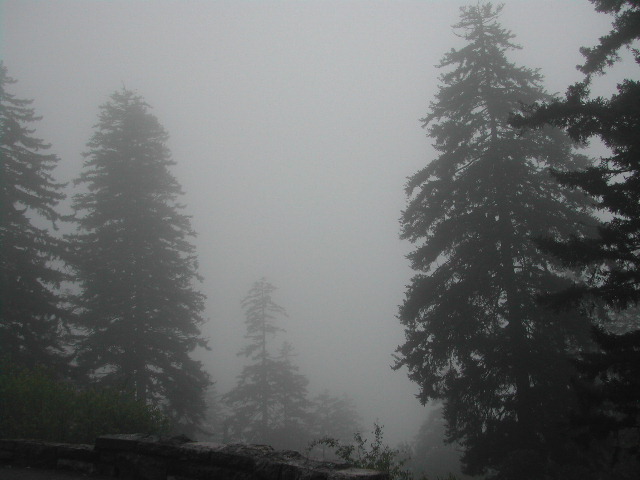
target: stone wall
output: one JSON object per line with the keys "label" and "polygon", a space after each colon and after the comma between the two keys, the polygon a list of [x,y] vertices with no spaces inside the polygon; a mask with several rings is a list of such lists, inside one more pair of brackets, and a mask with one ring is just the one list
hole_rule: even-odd
{"label": "stone wall", "polygon": [[375,471],[352,468],[348,465],[311,460],[294,451],[276,451],[267,446],[236,444],[226,445],[211,443],[192,442],[183,437],[163,438],[135,434],[100,436],[94,445],[78,445],[42,442],[29,440],[0,440],[0,463],[7,465],[52,469],[62,469],[123,479],[158,480],[379,480],[389,480],[387,475]]}

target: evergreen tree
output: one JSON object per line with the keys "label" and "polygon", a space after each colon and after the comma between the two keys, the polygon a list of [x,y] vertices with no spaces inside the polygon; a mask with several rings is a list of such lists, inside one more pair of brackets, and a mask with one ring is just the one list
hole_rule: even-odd
{"label": "evergreen tree", "polygon": [[293,363],[294,347],[288,342],[284,342],[279,352],[277,360],[278,369],[275,381],[280,401],[281,409],[279,426],[276,430],[270,444],[279,449],[291,449],[298,450],[310,441],[310,411],[311,403],[308,398],[307,390],[308,380],[304,375],[300,374],[297,366]]}
{"label": "evergreen tree", "polygon": [[194,281],[199,280],[195,250],[189,239],[195,235],[178,199],[183,191],[169,169],[174,163],[166,144],[168,136],[141,96],[124,88],[112,95],[107,103],[102,106],[95,132],[89,142],[82,173],[75,182],[85,189],[75,196],[73,204],[79,233],[71,237],[73,248],[73,261],[81,291],[77,298],[79,324],[85,334],[77,346],[77,363],[95,382],[133,391],[137,399],[160,405],[179,428],[192,435],[205,411],[204,394],[210,380],[200,364],[189,356],[196,347],[207,347],[199,332],[205,296],[195,290]]}
{"label": "evergreen tree", "polygon": [[569,282],[558,271],[551,257],[540,250],[530,239],[542,233],[559,238],[575,233],[588,235],[587,226],[595,223],[586,210],[585,196],[559,185],[549,173],[551,167],[562,171],[583,165],[586,159],[573,153],[572,145],[560,131],[550,128],[518,134],[508,123],[509,115],[521,105],[549,98],[541,86],[542,77],[536,71],[516,66],[507,59],[507,52],[517,47],[512,43],[513,35],[498,23],[501,6],[484,3],[462,8],[460,22],[453,27],[467,43],[464,47],[447,52],[438,66],[449,69],[440,76],[441,86],[429,114],[423,121],[439,155],[407,182],[408,205],[402,216],[402,237],[419,246],[409,255],[415,274],[398,317],[405,327],[406,342],[398,348],[396,368],[407,366],[410,378],[420,385],[420,401],[443,400],[449,439],[463,445],[463,472],[470,474],[489,474],[496,478],[542,478],[563,448],[558,426],[572,400],[566,386],[573,371],[569,355],[585,340],[587,327],[583,318],[572,313],[549,313],[536,302],[540,293],[557,291]]}
{"label": "evergreen tree", "polygon": [[0,140],[1,144],[0,207],[0,352],[15,362],[31,368],[39,364],[63,366],[62,326],[67,315],[61,304],[58,288],[66,276],[58,266],[64,254],[65,244],[50,233],[46,226],[50,224],[54,227],[60,218],[55,206],[64,199],[63,186],[55,182],[52,173],[59,160],[56,155],[45,153],[49,146],[34,136],[33,123],[39,120],[31,106],[32,101],[16,98],[7,88],[16,81],[8,75],[6,66],[0,62]]}
{"label": "evergreen tree", "polygon": [[278,380],[280,368],[277,360],[269,351],[269,340],[278,332],[283,330],[276,325],[276,318],[286,315],[286,311],[272,300],[272,294],[276,288],[263,277],[254,284],[241,304],[245,312],[247,332],[245,337],[250,343],[237,354],[249,358],[252,363],[244,367],[233,390],[226,394],[224,398],[232,411],[231,417],[228,421],[231,439],[255,443],[268,443],[272,433],[278,427],[278,415],[280,408],[280,394]]}
{"label": "evergreen tree", "polygon": [[598,349],[583,353],[578,364],[579,375],[575,382],[575,387],[579,393],[580,403],[572,418],[571,433],[577,447],[585,455],[580,458],[580,467],[587,470],[581,478],[635,479],[640,469],[640,329],[621,334],[608,333],[603,327],[594,327],[594,337]]}
{"label": "evergreen tree", "polygon": [[[640,82],[636,79],[626,79],[617,85],[617,91],[609,98],[592,98],[590,91],[593,76],[607,73],[605,69],[620,60],[620,50],[635,45],[640,37],[640,4],[630,0],[591,0],[597,11],[614,15],[613,29],[594,47],[580,49],[586,60],[579,68],[585,75],[585,79],[568,88],[565,98],[534,104],[524,115],[516,116],[513,122],[518,127],[546,128],[547,124],[563,128],[576,141],[586,143],[593,138],[599,138],[610,152],[591,167],[567,172],[556,172],[556,176],[561,183],[594,196],[597,209],[610,213],[610,219],[599,227],[597,236],[588,239],[576,235],[569,239],[544,238],[539,241],[541,247],[554,255],[568,267],[585,271],[590,279],[587,283],[574,285],[554,295],[547,296],[544,301],[556,309],[578,309],[591,315],[594,326],[593,331],[597,349],[585,352],[578,364],[580,375],[576,382],[583,399],[574,419],[575,435],[582,449],[586,451],[584,462],[593,476],[610,475],[616,478],[634,478],[640,468],[640,385],[638,378],[638,364],[640,352],[640,332],[637,319],[640,296]],[[631,49],[636,64],[640,63],[640,51]],[[608,313],[603,321],[602,311]]]}
{"label": "evergreen tree", "polygon": [[313,417],[314,421],[313,434],[314,438],[332,438],[342,442],[346,442],[350,441],[355,433],[362,431],[362,419],[352,398],[345,394],[341,396],[333,396],[326,388],[313,399]]}
{"label": "evergreen tree", "polygon": [[446,422],[443,416],[443,409],[441,405],[430,411],[426,419],[422,424],[416,437],[410,464],[415,479],[425,475],[429,478],[448,478],[450,474],[454,474],[456,479],[471,478],[462,475],[459,471],[460,465],[460,446],[456,444],[446,444]]}
{"label": "evergreen tree", "polygon": [[[590,273],[592,281],[587,284],[577,285],[556,297],[556,305],[578,306],[586,297],[596,298],[619,311],[640,302],[640,250],[637,245],[640,232],[640,166],[637,158],[640,147],[640,82],[628,78],[618,85],[617,92],[608,99],[590,97],[590,86],[593,75],[604,73],[604,68],[616,61],[619,49],[640,38],[640,7],[633,1],[593,0],[600,12],[617,13],[613,31],[601,39],[598,47],[580,49],[587,60],[580,68],[586,75],[585,80],[570,87],[564,99],[534,105],[529,109],[526,121],[521,115],[514,120],[516,126],[543,127],[548,124],[563,128],[577,142],[586,143],[593,137],[599,138],[611,150],[612,156],[600,158],[597,164],[588,168],[556,173],[557,178],[565,185],[583,190],[594,197],[598,209],[612,214],[613,218],[600,227],[598,236],[591,238],[572,237],[568,242],[548,237],[541,242],[542,246],[563,260],[568,267],[599,266]],[[633,50],[636,62],[640,62],[640,52]]]}
{"label": "evergreen tree", "polygon": [[354,401],[345,394],[341,397],[332,395],[326,388],[313,399],[311,418],[312,424],[310,433],[313,440],[308,446],[307,451],[310,456],[319,458],[323,460],[340,460],[334,447],[338,445],[352,445],[356,437],[362,430],[362,420],[358,412]]}
{"label": "evergreen tree", "polygon": [[217,391],[215,383],[211,383],[205,394],[206,411],[202,425],[202,433],[199,437],[204,441],[217,442],[224,442],[224,415],[219,395]]}

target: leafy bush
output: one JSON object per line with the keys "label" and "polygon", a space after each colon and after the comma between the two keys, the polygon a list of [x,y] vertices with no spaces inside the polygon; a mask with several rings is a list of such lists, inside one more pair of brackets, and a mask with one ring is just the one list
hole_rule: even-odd
{"label": "leafy bush", "polygon": [[371,433],[375,436],[371,443],[359,433],[354,434],[354,442],[348,444],[334,438],[326,437],[311,442],[308,447],[307,453],[317,446],[325,446],[333,449],[338,457],[347,463],[359,468],[371,469],[388,473],[391,480],[412,480],[411,472],[403,466],[410,459],[400,451],[383,444],[383,427],[374,422],[374,429]]}
{"label": "leafy bush", "polygon": [[[359,433],[353,435],[354,443],[344,443],[334,438],[326,437],[311,442],[307,448],[307,454],[316,447],[330,447],[338,458],[355,467],[375,470],[384,472],[389,475],[390,480],[414,480],[411,471],[404,466],[412,458],[406,449],[393,449],[383,443],[383,427],[374,422],[373,439],[371,443]],[[457,480],[456,476],[450,473],[445,478],[439,477],[435,480]],[[429,480],[425,474],[419,476],[419,480]]]}
{"label": "leafy bush", "polygon": [[131,394],[113,389],[101,389],[95,388],[79,390],[70,384],[55,380],[53,376],[44,369],[29,370],[5,363],[0,363],[0,438],[33,438],[42,440],[77,443],[92,443],[97,436],[105,434],[131,433],[163,434],[168,432],[170,427],[168,418],[157,409],[135,399]]}

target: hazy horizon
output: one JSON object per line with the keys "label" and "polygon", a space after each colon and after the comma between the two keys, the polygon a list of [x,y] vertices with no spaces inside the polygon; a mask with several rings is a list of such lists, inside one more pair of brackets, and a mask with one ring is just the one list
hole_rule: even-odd
{"label": "hazy horizon", "polygon": [[[20,1],[0,2],[2,27],[1,56],[16,83],[9,90],[20,98],[34,99],[36,114],[44,116],[36,131],[62,159],[56,175],[64,182],[76,177],[100,107],[122,85],[141,94],[170,135],[168,145],[177,164],[173,171],[185,192],[183,202],[192,219],[203,282],[199,289],[208,297],[203,335],[209,338],[210,352],[197,352],[222,394],[232,388],[245,360],[235,354],[243,344],[244,318],[240,303],[254,281],[265,275],[278,289],[273,299],[289,312],[280,324],[297,353],[296,363],[309,380],[312,396],[327,388],[335,395],[348,394],[356,401],[368,432],[376,420],[383,424],[388,442],[412,441],[427,413],[415,398],[418,388],[407,379],[406,371],[392,371],[393,353],[405,336],[395,314],[413,273],[405,257],[412,245],[399,239],[399,216],[405,205],[404,182],[435,155],[418,119],[426,115],[438,85],[438,62],[445,52],[462,44],[449,27],[458,21],[459,1],[237,1]],[[610,28],[610,17],[596,13],[588,0],[506,1],[501,24],[512,30],[523,49],[509,56],[517,64],[542,70],[549,92],[562,92],[582,75],[574,69],[582,60],[578,47],[591,45]]]}

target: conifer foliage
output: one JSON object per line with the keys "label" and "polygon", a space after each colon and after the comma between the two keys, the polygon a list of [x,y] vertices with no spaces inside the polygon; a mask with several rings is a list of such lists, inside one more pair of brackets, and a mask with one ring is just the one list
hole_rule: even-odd
{"label": "conifer foliage", "polygon": [[203,395],[210,380],[200,364],[189,356],[196,347],[207,347],[199,332],[205,297],[195,289],[194,283],[199,279],[194,248],[190,241],[194,233],[178,199],[183,191],[169,169],[174,164],[166,144],[168,136],[141,96],[124,88],[115,92],[101,109],[95,131],[88,145],[83,171],[75,182],[82,190],[74,198],[73,205],[79,234],[72,235],[73,261],[81,291],[77,299],[78,320],[84,336],[77,346],[77,363],[95,382],[133,391],[137,399],[161,405],[173,421],[187,432],[202,419],[205,408]]}
{"label": "conifer foliage", "polygon": [[31,106],[32,101],[17,98],[8,90],[15,81],[9,76],[6,66],[0,62],[0,148],[1,155],[0,188],[0,352],[15,362],[29,367],[60,364],[62,351],[61,327],[66,315],[56,291],[66,276],[55,264],[64,254],[64,243],[51,235],[46,226],[55,226],[60,217],[56,210],[58,203],[64,199],[63,186],[55,182],[52,173],[59,160],[56,155],[45,153],[49,146],[34,136],[33,124],[39,120]]}
{"label": "conifer foliage", "polygon": [[[638,326],[640,291],[640,82],[635,78],[623,79],[609,98],[592,97],[590,90],[594,76],[608,73],[606,68],[621,60],[621,49],[630,48],[636,64],[640,63],[640,52],[635,48],[640,37],[640,6],[636,0],[591,0],[597,11],[615,16],[612,31],[599,39],[596,47],[580,49],[586,60],[579,68],[585,75],[584,80],[569,87],[565,97],[548,102],[532,105],[525,115],[516,116],[512,122],[519,127],[542,128],[551,125],[563,128],[574,140],[585,143],[594,138],[600,139],[610,152],[588,168],[556,173],[558,180],[567,186],[593,195],[599,209],[611,216],[598,230],[598,235],[587,239],[574,234],[570,239],[542,238],[539,244],[570,268],[583,269],[588,275],[588,283],[573,286],[544,299],[557,309],[577,309],[591,314],[594,324],[593,335],[597,348],[584,353],[579,364],[580,375],[576,383],[582,395],[581,407],[575,414],[576,434],[581,449],[587,452],[584,463],[595,477],[604,473],[621,478],[636,478],[640,463],[640,383],[638,367],[640,358],[640,332]],[[608,320],[602,321],[601,310],[609,311]]]}
{"label": "conifer foliage", "polygon": [[[580,49],[587,61],[579,69],[585,73],[585,80],[569,87],[566,98],[535,105],[529,109],[528,120],[518,116],[514,122],[517,126],[541,127],[548,124],[563,128],[576,141],[585,143],[596,136],[611,150],[611,156],[600,158],[597,164],[585,169],[557,173],[558,180],[570,187],[576,187],[592,195],[597,202],[598,209],[610,212],[614,217],[600,227],[598,237],[585,239],[575,235],[570,241],[562,242],[552,238],[543,240],[542,245],[563,260],[567,266],[576,267],[599,264],[600,268],[589,273],[594,277],[590,283],[564,292],[558,301],[567,305],[577,306],[586,297],[597,298],[620,310],[640,303],[640,167],[638,161],[640,147],[640,82],[627,78],[617,86],[617,92],[608,99],[602,97],[590,98],[590,87],[593,76],[604,73],[605,67],[615,62],[620,49],[640,39],[640,8],[636,2],[610,1],[594,1],[599,11],[616,14],[614,31],[602,38],[597,47]],[[635,61],[640,63],[640,53],[634,49]]]}
{"label": "conifer foliage", "polygon": [[456,479],[462,480],[464,477],[460,473],[460,446],[456,444],[445,444],[446,430],[446,423],[444,419],[442,406],[439,405],[429,411],[427,417],[420,427],[415,439],[412,457],[410,463],[412,471],[416,473],[428,471],[431,477],[443,479],[450,478],[450,474],[454,474]]}
{"label": "conifer foliage", "polygon": [[278,369],[276,361],[269,348],[270,341],[277,332],[282,331],[275,323],[278,317],[286,315],[284,308],[275,303],[271,297],[276,288],[264,278],[254,283],[247,295],[241,302],[245,312],[245,322],[247,330],[245,337],[250,342],[238,354],[248,358],[253,362],[243,368],[235,388],[225,395],[225,400],[232,410],[232,417],[228,422],[231,438],[252,442],[265,443],[276,422],[279,396],[276,381]]}
{"label": "conifer foliage", "polygon": [[309,382],[307,378],[299,372],[299,367],[292,361],[296,355],[292,344],[285,341],[279,351],[277,359],[278,369],[276,382],[278,386],[281,407],[280,418],[280,424],[274,433],[272,443],[274,447],[284,449],[298,449],[309,440],[309,429],[311,403],[308,398],[307,386]]}
{"label": "conifer foliage", "polygon": [[307,388],[308,380],[301,374],[293,363],[293,347],[286,341],[276,356],[273,352],[273,340],[276,333],[284,331],[276,323],[278,319],[286,316],[286,310],[273,300],[272,295],[276,288],[266,278],[262,278],[254,284],[242,302],[246,317],[245,322],[247,330],[245,337],[250,342],[237,354],[247,357],[251,362],[243,368],[236,385],[224,398],[231,410],[231,415],[227,422],[228,434],[231,440],[255,443],[268,443],[281,448],[298,448],[305,442],[309,403],[307,399]]}
{"label": "conifer foliage", "polygon": [[578,314],[568,313],[551,314],[536,302],[540,292],[555,291],[567,283],[549,255],[542,252],[530,239],[543,233],[561,239],[578,229],[579,234],[588,235],[587,226],[595,223],[586,211],[585,196],[559,185],[550,174],[550,167],[563,171],[584,165],[585,159],[573,153],[571,142],[558,130],[549,128],[520,134],[508,124],[510,113],[519,110],[521,102],[530,103],[548,98],[541,85],[542,77],[534,70],[516,66],[507,59],[507,52],[519,47],[512,43],[513,35],[498,23],[501,7],[481,3],[461,9],[460,22],[453,27],[466,44],[445,54],[439,67],[447,70],[440,76],[441,86],[428,116],[423,121],[439,155],[407,182],[408,205],[402,216],[402,237],[418,245],[409,258],[416,272],[398,316],[406,332],[406,342],[398,348],[396,368],[407,366],[410,378],[420,386],[420,401],[442,400],[450,439],[463,445],[463,472],[471,474],[495,473],[496,478],[541,478],[560,450],[558,425],[570,400],[566,386],[572,369],[567,353],[586,336],[587,324]]}
{"label": "conifer foliage", "polygon": [[362,420],[357,410],[355,403],[348,395],[336,396],[332,395],[327,388],[316,396],[313,400],[314,407],[313,412],[313,438],[332,438],[344,442],[350,441],[355,433],[362,431]]}

